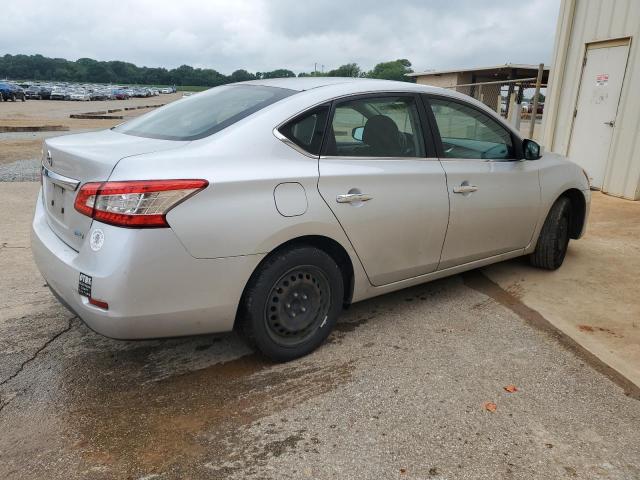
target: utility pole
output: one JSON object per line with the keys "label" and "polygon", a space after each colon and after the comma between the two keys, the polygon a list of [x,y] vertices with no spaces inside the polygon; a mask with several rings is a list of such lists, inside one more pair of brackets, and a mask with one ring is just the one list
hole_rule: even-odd
{"label": "utility pole", "polygon": [[542,80],[543,75],[544,71],[544,64],[539,64],[537,77],[536,82],[535,91],[531,116],[531,120],[529,132],[529,138],[533,139],[534,132],[537,116],[537,111],[539,102],[539,98]]}

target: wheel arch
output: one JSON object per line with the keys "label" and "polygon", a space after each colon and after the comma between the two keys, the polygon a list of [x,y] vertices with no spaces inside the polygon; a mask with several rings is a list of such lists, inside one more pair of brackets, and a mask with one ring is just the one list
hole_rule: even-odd
{"label": "wheel arch", "polygon": [[[260,262],[254,269],[246,283],[241,298],[241,302],[244,301],[246,290],[254,276],[263,266],[266,261],[274,255],[284,250],[299,246],[309,246],[317,248],[331,256],[338,266],[342,274],[344,285],[344,306],[349,305],[352,301],[355,283],[355,278],[353,261],[345,248],[337,241],[327,236],[321,235],[304,235],[289,240],[272,249]],[[236,317],[234,328],[238,325],[238,318]]]}
{"label": "wheel arch", "polygon": [[570,238],[575,239],[579,238],[583,230],[586,214],[586,202],[583,194],[579,189],[571,188],[564,191],[558,198],[562,198],[563,197],[568,198],[571,203],[571,215]]}

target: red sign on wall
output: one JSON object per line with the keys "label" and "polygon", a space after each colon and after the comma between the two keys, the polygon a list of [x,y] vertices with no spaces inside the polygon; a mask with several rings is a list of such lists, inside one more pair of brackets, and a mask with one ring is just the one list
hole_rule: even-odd
{"label": "red sign on wall", "polygon": [[607,85],[609,78],[609,74],[599,74],[597,75],[596,76],[596,86],[603,86]]}

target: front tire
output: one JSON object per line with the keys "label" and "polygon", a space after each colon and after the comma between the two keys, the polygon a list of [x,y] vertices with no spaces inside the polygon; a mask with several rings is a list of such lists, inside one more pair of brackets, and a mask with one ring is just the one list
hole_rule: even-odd
{"label": "front tire", "polygon": [[535,251],[529,257],[531,264],[536,267],[549,270],[556,270],[561,266],[565,258],[570,237],[571,203],[569,199],[565,197],[560,197],[551,208],[549,213],[542,228]]}
{"label": "front tire", "polygon": [[308,354],[320,346],[331,332],[341,311],[344,297],[344,284],[342,274],[334,259],[323,251],[311,246],[300,246],[280,251],[269,257],[250,279],[241,302],[238,319],[241,330],[248,342],[256,347],[266,356],[273,360],[281,362],[292,360]]}

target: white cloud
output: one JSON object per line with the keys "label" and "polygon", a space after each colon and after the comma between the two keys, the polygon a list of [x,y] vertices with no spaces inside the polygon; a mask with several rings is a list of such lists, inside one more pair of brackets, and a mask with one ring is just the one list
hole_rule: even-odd
{"label": "white cloud", "polygon": [[415,70],[506,63],[537,63],[550,61],[559,0],[406,0],[402,2],[383,0],[324,0],[320,3],[300,0],[184,0],[170,2],[155,0],[109,2],[88,0],[41,1],[22,0],[18,2],[6,2],[0,21],[0,54],[34,53],[71,59],[87,57],[103,60],[124,60],[140,65],[174,67],[184,64],[212,68],[227,74],[240,67],[252,71],[265,71],[286,67],[297,72],[312,70],[315,61],[329,69],[350,62],[356,62],[367,70],[380,61],[407,58],[413,62]]}

